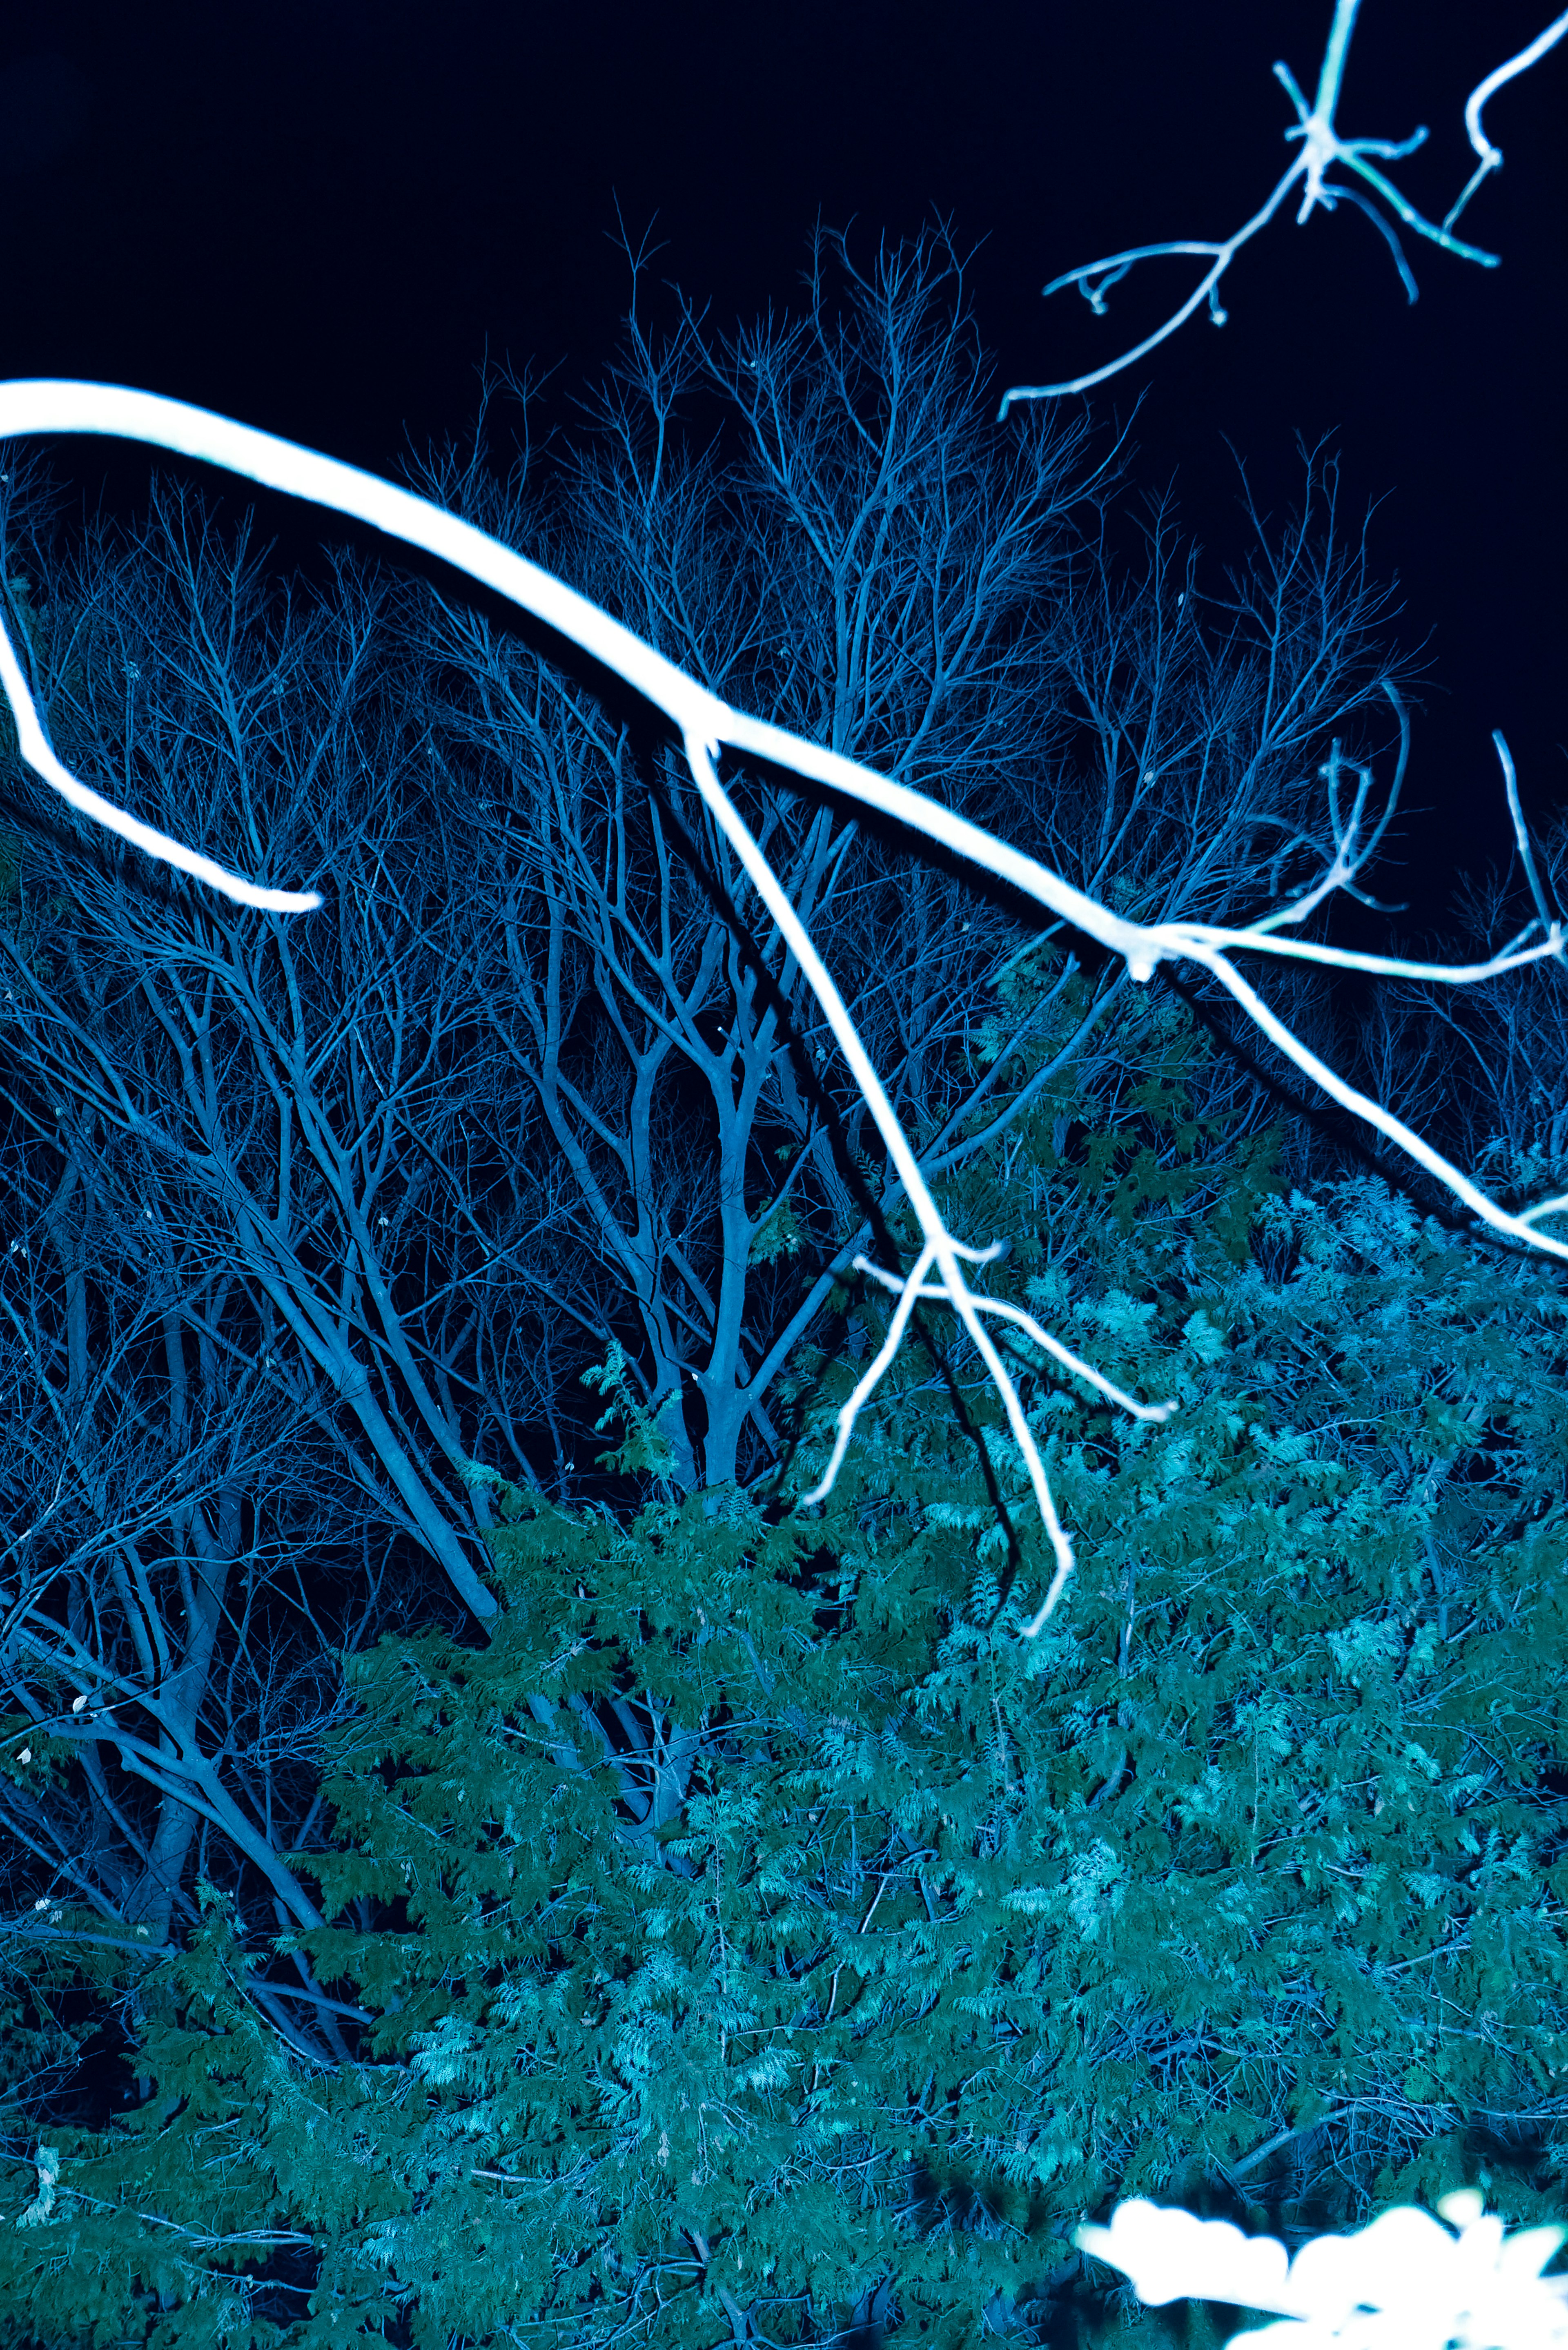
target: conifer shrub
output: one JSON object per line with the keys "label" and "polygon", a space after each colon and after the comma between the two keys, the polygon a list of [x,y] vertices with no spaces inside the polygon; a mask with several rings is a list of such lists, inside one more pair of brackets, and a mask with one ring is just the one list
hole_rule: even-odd
{"label": "conifer shrub", "polygon": [[1555,1274],[1446,1231],[1369,1177],[1284,1196],[1264,1137],[1223,1146],[1189,1120],[1183,1082],[1202,1045],[1184,1012],[1155,1000],[1127,1015],[1137,1088],[1108,1113],[1058,1078],[941,1204],[954,1230],[1011,1236],[1010,1293],[1122,1385],[1181,1406],[1163,1426],[1129,1423],[1017,1340],[1018,1374],[1082,1566],[1039,1637],[1020,1638],[1049,1572],[1021,1462],[986,1382],[934,1319],[877,1393],[826,1506],[796,1510],[889,1301],[872,1284],[842,1297],[845,1329],[793,1382],[797,1451],[774,1487],[675,1494],[613,1359],[597,1374],[644,1503],[622,1521],[502,1489],[493,1638],[397,1637],[346,1662],[357,1704],[333,1738],[314,1875],[330,1926],[302,1938],[356,2039],[333,2072],[299,2063],[244,1997],[250,1953],[216,1896],[192,1946],[138,1968],[83,1939],[76,1963],[121,1999],[143,2099],[105,2129],[54,2128],[47,2213],[0,2231],[0,2331],[44,2343],[529,2344],[821,2343],[866,2327],[937,2344],[1101,2319],[1070,2230],[1134,2194],[1262,2223],[1292,2241],[1473,2183],[1513,2222],[1557,2212],[1568,2140],[1564,1876],[1564,1297]]}

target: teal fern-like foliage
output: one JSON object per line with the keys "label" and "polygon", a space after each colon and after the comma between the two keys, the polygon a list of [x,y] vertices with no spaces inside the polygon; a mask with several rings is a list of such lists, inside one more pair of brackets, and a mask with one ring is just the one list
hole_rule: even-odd
{"label": "teal fern-like foliage", "polygon": [[[794,1387],[797,1452],[778,1492],[650,1496],[626,1523],[507,1492],[493,1543],[502,1611],[483,1648],[433,1633],[387,1640],[348,1665],[356,1707],[334,1735],[320,1846],[303,1856],[331,1925],[303,1936],[317,1980],[367,2022],[335,2072],[303,2066],[244,2000],[246,1955],[221,1903],[191,1950],[136,1971],[83,1941],[78,1963],[124,1997],[143,2101],[106,2131],[54,2129],[60,2172],[47,2224],[0,2230],[0,2339],[326,2345],[353,2334],[426,2345],[818,2343],[870,2316],[923,2342],[971,2340],[982,2321],[1032,2337],[1075,2269],[1073,2227],[1131,2194],[1259,2217],[1291,2238],[1474,2182],[1513,2220],[1551,2215],[1568,2150],[1568,1950],[1564,1943],[1564,1295],[1551,1269],[1477,1252],[1369,1180],[1282,1197],[1264,1138],[1220,1155],[1185,1117],[1182,1076],[1201,1047],[1184,1013],[1148,1005],[1137,1045],[1151,1074],[1113,1135],[1064,1082],[962,1181],[965,1222],[1012,1232],[1015,1292],[1131,1389],[1181,1403],[1165,1427],[1129,1424],[1019,1347],[1019,1378],[1084,1562],[1062,1610],[1034,1642],[1019,1638],[1044,1573],[1023,1465],[989,1388],[962,1356],[906,1351],[822,1513],[790,1506],[816,1472],[851,1374],[829,1355],[802,1362]],[[16,2137],[15,2217],[36,2189],[36,2147]],[[875,1336],[884,1307],[872,1291],[852,1308]]]}

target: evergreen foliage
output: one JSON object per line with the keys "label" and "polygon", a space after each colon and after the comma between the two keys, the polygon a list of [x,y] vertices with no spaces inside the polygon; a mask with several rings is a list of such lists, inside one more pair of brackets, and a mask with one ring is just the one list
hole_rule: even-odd
{"label": "evergreen foliage", "polygon": [[[427,1631],[348,1659],[354,1709],[332,1731],[322,1829],[296,1859],[331,1923],[296,1939],[342,2009],[345,2057],[333,2070],[300,2062],[245,1998],[244,1939],[215,1894],[189,1948],[150,1955],[91,1931],[33,1961],[17,2012],[36,2033],[84,1985],[119,1999],[140,2101],[102,2127],[10,2124],[16,2163],[0,2248],[0,2339],[56,2345],[573,2344],[819,2343],[867,2324],[943,2344],[992,2326],[1035,2332],[1080,2272],[1071,2229],[1134,2193],[1267,2219],[1287,2239],[1478,2181],[1511,2220],[1551,2215],[1568,2147],[1568,1953],[1563,1941],[1564,1294],[1553,1272],[1450,1235],[1370,1178],[1282,1197],[1267,1137],[1224,1143],[1191,1118],[1186,1087],[1206,1047],[1178,1004],[1142,993],[1124,1019],[1126,1083],[1055,1076],[941,1201],[958,1229],[1011,1233],[1012,1290],[1123,1385],[1182,1407],[1164,1427],[1129,1424],[1018,1345],[1023,1389],[1084,1564],[1040,1638],[1019,1639],[1047,1571],[1020,1462],[988,1387],[935,1320],[882,1387],[825,1509],[799,1512],[854,1372],[842,1347],[801,1367],[795,1456],[780,1489],[674,1493],[619,1364],[594,1374],[647,1498],[626,1522],[504,1488],[493,1549],[502,1610],[484,1646]],[[887,1326],[881,1292],[843,1295],[851,1356]],[[1036,954],[1012,974],[1018,1001],[1059,976]],[[1057,1039],[1044,1023],[1019,1076],[1047,1067]]]}

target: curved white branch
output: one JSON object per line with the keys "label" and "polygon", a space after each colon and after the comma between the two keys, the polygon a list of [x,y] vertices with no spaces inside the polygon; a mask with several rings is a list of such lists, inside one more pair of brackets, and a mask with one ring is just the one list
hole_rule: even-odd
{"label": "curved white branch", "polygon": [[262,910],[286,912],[314,910],[324,902],[317,891],[292,892],[254,884],[124,811],[75,777],[57,757],[47,739],[4,622],[0,619],[0,681],[14,715],[21,755],[40,777],[78,811],[159,860],[199,878],[234,901]]}
{"label": "curved white branch", "polygon": [[[1018,1393],[981,1318],[992,1312],[1018,1321],[1058,1359],[1141,1418],[1161,1418],[1170,1407],[1137,1404],[1012,1308],[971,1293],[961,1266],[990,1262],[1000,1250],[966,1248],[950,1233],[842,997],[776,876],[720,781],[715,762],[725,745],[876,808],[1013,886],[1125,961],[1134,980],[1147,982],[1162,960],[1189,959],[1210,970],[1266,1035],[1311,1079],[1415,1158],[1495,1229],[1563,1258],[1568,1245],[1538,1231],[1537,1220],[1568,1206],[1557,1200],[1510,1216],[1398,1119],[1348,1085],[1297,1041],[1232,968],[1226,951],[1241,949],[1396,974],[1465,983],[1564,949],[1555,927],[1542,945],[1471,966],[1444,967],[1347,954],[1277,936],[1266,922],[1235,932],[1198,925],[1130,923],[1034,859],[929,799],[818,744],[733,710],[600,608],[541,567],[428,501],[362,471],[188,404],[123,388],[45,380],[0,383],[0,440],[45,432],[114,435],[182,452],[362,521],[399,541],[422,548],[529,611],[618,674],[666,714],[680,734],[696,786],[737,854],[817,997],[871,1113],[923,1234],[919,1256],[907,1277],[867,1267],[900,1295],[887,1341],[843,1410],[829,1467],[808,1500],[829,1492],[860,1409],[890,1363],[919,1298],[950,1303],[985,1363],[1026,1466],[1056,1566],[1044,1602],[1026,1629],[1034,1634],[1051,1613],[1075,1562]],[[14,655],[0,666],[26,752],[46,779],[97,820],[244,901],[286,911],[312,901],[286,892],[258,890],[126,816],[69,776],[49,752]],[[1345,887],[1359,861],[1342,840],[1331,879]],[[1288,908],[1269,920],[1293,919],[1303,909]]]}

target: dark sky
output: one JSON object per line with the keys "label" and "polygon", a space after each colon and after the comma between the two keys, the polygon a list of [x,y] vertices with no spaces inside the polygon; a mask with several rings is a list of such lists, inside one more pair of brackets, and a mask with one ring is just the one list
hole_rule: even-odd
{"label": "dark sky", "polygon": [[[470,421],[481,353],[555,366],[555,413],[610,354],[628,291],[615,215],[663,241],[657,267],[723,321],[793,297],[812,220],[909,234],[939,209],[971,245],[979,324],[1008,381],[1057,377],[1112,355],[1153,324],[1189,265],[1161,262],[1119,290],[1103,324],[1072,295],[1039,301],[1046,278],[1130,243],[1228,234],[1285,168],[1288,106],[1269,68],[1282,56],[1313,91],[1331,0],[1087,0],[922,10],[853,0],[773,5],[409,5],[394,0],[91,8],[58,0],[48,11],[12,12],[0,54],[0,196],[4,196],[6,373],[102,377],[197,400],[379,471]],[[1507,731],[1533,810],[1567,799],[1563,276],[1568,242],[1568,41],[1491,102],[1487,126],[1508,156],[1463,224],[1503,265],[1483,272],[1407,237],[1421,299],[1409,308],[1383,241],[1355,211],[1277,223],[1231,270],[1223,332],[1199,319],[1095,398],[1125,414],[1139,393],[1137,481],[1153,491],[1175,474],[1183,519],[1220,556],[1242,545],[1230,436],[1265,506],[1286,505],[1299,481],[1294,436],[1334,437],[1352,505],[1379,497],[1373,554],[1403,585],[1407,641],[1430,637],[1434,665],[1417,734],[1411,797],[1435,809],[1422,851],[1433,872],[1501,851],[1508,837],[1490,730]],[[1548,22],[1549,0],[1365,0],[1339,116],[1343,134],[1398,137],[1427,121],[1428,150],[1395,171],[1413,201],[1440,216],[1469,173],[1461,108],[1471,85]],[[83,486],[102,476],[101,449],[60,451]],[[140,458],[115,471],[121,491],[146,477]]]}

